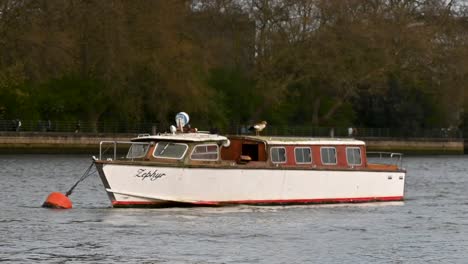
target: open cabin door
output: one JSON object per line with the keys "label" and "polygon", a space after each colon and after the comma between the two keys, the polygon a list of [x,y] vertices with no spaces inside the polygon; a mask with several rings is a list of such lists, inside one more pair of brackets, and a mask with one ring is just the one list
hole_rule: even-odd
{"label": "open cabin door", "polygon": [[242,144],[242,151],[241,155],[247,157],[249,157],[251,161],[259,161],[259,155],[258,144]]}
{"label": "open cabin door", "polygon": [[222,148],[221,155],[223,160],[235,160],[237,161],[241,160],[245,160],[248,156],[248,161],[267,161],[265,143],[246,139],[242,138],[230,138],[231,143],[228,148]]}

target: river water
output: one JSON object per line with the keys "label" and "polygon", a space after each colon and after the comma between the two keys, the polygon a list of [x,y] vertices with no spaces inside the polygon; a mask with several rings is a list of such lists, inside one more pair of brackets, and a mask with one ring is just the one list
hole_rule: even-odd
{"label": "river water", "polygon": [[468,263],[468,156],[405,157],[404,166],[408,171],[405,202],[277,207],[244,206],[213,208],[124,209],[112,209],[98,177],[93,175],[80,184],[71,196],[74,206],[71,210],[46,209],[40,207],[49,193],[55,191],[66,192],[80,177],[92,161],[88,156],[22,155],[2,155],[0,159],[0,262],[11,263]]}

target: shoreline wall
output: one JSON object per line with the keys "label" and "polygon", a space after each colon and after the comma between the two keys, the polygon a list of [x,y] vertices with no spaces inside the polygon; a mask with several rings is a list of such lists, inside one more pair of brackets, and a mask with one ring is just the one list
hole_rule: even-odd
{"label": "shoreline wall", "polygon": [[137,134],[118,134],[112,135],[108,134],[76,133],[39,132],[38,132],[0,132],[0,153],[3,154],[80,154],[99,155],[99,143],[102,141],[128,141],[132,138],[137,137]]}
{"label": "shoreline wall", "polygon": [[441,155],[464,154],[464,140],[461,138],[358,138],[366,142],[367,146],[367,151],[374,151],[397,152],[407,154]]}
{"label": "shoreline wall", "polygon": [[[0,132],[0,154],[14,153],[21,154],[35,153],[40,154],[86,154],[95,155],[99,154],[99,145],[100,141],[128,141],[132,138],[137,137],[137,134],[103,134],[81,133],[35,132]],[[400,152],[406,154],[433,154],[437,155],[456,154],[464,154],[464,143],[463,139],[457,138],[357,138],[366,142],[368,151]]]}

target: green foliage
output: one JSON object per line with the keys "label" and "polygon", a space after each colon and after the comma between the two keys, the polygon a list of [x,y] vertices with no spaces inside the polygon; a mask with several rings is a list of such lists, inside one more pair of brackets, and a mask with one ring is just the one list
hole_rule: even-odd
{"label": "green foliage", "polygon": [[25,83],[24,69],[22,63],[16,63],[4,68],[0,67],[0,119],[7,118],[12,118],[22,112],[24,108],[28,106],[29,92],[26,90]]}
{"label": "green foliage", "polygon": [[254,81],[242,71],[238,69],[218,69],[211,70],[210,76],[207,81],[209,86],[216,92],[216,108],[218,125],[237,124],[246,123],[250,121],[251,115],[259,101],[259,97],[254,89],[255,85]]}
{"label": "green foliage", "polygon": [[380,127],[403,128],[409,131],[414,131],[421,128],[440,127],[447,127],[447,124],[436,114],[440,112],[437,95],[424,92],[430,84],[418,81],[412,81],[408,79],[401,79],[402,76],[392,75],[388,77],[388,90],[383,94],[376,95],[363,91],[354,103],[358,116],[363,117],[355,122],[360,126],[367,127]]}
{"label": "green foliage", "polygon": [[73,121],[82,119],[86,120],[95,119],[112,104],[113,100],[105,96],[106,87],[106,83],[100,80],[94,79],[85,79],[81,78],[76,75],[66,75],[60,78],[51,79],[34,87],[34,94],[37,94],[34,100],[34,106],[38,111],[42,119],[68,120]]}
{"label": "green foliage", "polygon": [[183,110],[191,115],[193,124],[202,130],[214,127],[224,129],[265,119],[271,125],[399,127],[411,130],[441,126],[457,126],[462,122],[463,110],[467,105],[468,47],[466,17],[461,10],[444,1],[328,1],[255,0],[240,2],[231,0],[163,1],[76,1],[68,0],[51,3],[47,0],[29,1],[5,0],[0,18],[0,118],[47,119],[90,122],[96,125],[98,121],[117,122],[154,122],[164,129],[171,124],[175,113]]}

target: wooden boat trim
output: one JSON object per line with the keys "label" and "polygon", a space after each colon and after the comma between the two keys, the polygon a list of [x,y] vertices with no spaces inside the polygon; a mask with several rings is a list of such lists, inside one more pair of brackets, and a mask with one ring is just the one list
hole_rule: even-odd
{"label": "wooden boat trim", "polygon": [[[163,168],[165,167],[188,168],[201,168],[205,169],[209,168],[213,169],[254,170],[292,170],[315,171],[356,171],[356,169],[351,167],[340,167],[332,166],[324,167],[320,166],[314,167],[292,166],[272,166],[267,164],[260,166],[261,165],[239,164],[233,162],[230,164],[216,164],[215,162],[207,164],[186,164],[181,161],[177,163],[170,164],[170,163],[154,161],[126,161],[122,160],[114,161],[97,160],[96,163],[99,164],[127,165],[144,166],[155,166]],[[368,164],[368,166],[360,168],[359,171],[377,171],[400,172],[406,172],[406,170],[398,168],[398,166],[389,164]]]}

